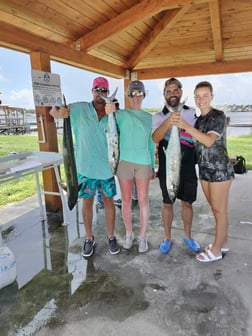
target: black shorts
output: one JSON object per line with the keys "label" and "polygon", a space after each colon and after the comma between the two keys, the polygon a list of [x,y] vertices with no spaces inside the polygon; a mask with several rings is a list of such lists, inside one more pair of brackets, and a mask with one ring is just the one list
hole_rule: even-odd
{"label": "black shorts", "polygon": [[[196,161],[195,160],[195,153],[194,148],[191,148],[185,145],[181,144],[181,153],[182,157],[181,162],[180,177],[180,181],[177,195],[176,199],[177,198],[183,201],[188,202],[191,204],[196,200],[197,196],[197,178],[195,166]],[[164,140],[160,142],[158,149],[159,165],[158,175],[161,191],[162,191],[163,203],[170,204],[174,203],[169,199],[166,183],[166,161],[165,154],[164,150],[168,143]]]}

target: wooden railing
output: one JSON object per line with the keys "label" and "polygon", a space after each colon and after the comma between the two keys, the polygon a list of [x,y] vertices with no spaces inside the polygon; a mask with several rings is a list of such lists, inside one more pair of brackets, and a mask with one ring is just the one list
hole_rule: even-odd
{"label": "wooden railing", "polygon": [[27,125],[26,124],[26,111],[24,108],[12,107],[5,105],[0,105],[0,134],[22,134],[26,132]]}

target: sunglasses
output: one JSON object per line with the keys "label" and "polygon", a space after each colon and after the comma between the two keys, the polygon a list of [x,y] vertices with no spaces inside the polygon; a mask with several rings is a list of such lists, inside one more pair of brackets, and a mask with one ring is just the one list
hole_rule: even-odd
{"label": "sunglasses", "polygon": [[108,89],[106,88],[102,88],[96,87],[92,90],[94,90],[94,92],[107,93],[108,91]]}
{"label": "sunglasses", "polygon": [[144,96],[144,93],[140,91],[135,91],[133,92],[129,92],[128,96],[132,98],[135,97],[140,97]]}

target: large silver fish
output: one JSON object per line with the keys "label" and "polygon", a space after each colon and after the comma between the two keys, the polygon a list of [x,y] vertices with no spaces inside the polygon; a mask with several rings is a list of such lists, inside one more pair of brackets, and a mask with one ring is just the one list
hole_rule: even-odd
{"label": "large silver fish", "polygon": [[[66,182],[66,186],[61,182],[61,187],[67,192],[68,204],[69,209],[72,210],[76,204],[78,200],[78,193],[81,186],[82,185],[78,185],[77,171],[76,166],[74,152],[74,148],[73,143],[71,126],[70,117],[64,118],[63,125],[63,158],[65,174]],[[65,107],[67,107],[64,95],[63,98]]]}
{"label": "large silver fish", "polygon": [[[181,152],[180,139],[179,134],[179,130],[177,126],[172,126],[169,141],[165,152],[166,158],[166,182],[168,194],[171,201],[174,202],[176,198],[178,190],[180,179]],[[186,100],[182,101],[184,102],[179,103],[175,109],[169,106],[169,110],[172,112],[176,111],[177,112],[181,112],[182,109]]]}
{"label": "large silver fish", "polygon": [[[108,158],[112,173],[114,174],[115,176],[119,161],[119,136],[116,121],[115,114],[114,112],[108,114],[108,122],[106,130],[106,134],[108,153]],[[117,87],[113,94],[109,97],[105,97],[101,95],[101,97],[106,101],[104,102],[108,103],[112,102],[116,95],[118,89]]]}

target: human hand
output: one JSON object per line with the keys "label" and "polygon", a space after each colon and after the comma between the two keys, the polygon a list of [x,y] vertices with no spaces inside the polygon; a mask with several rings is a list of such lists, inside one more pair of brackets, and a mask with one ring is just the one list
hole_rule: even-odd
{"label": "human hand", "polygon": [[58,107],[54,106],[49,112],[50,115],[55,118],[68,118],[70,114],[70,109],[66,107]]}
{"label": "human hand", "polygon": [[171,121],[172,123],[172,125],[174,125],[182,129],[186,129],[188,125],[188,123],[179,115],[181,114],[178,114],[173,116]]}
{"label": "human hand", "polygon": [[174,124],[175,117],[180,115],[180,113],[178,112],[172,112],[166,120],[167,124],[167,129],[170,129]]}
{"label": "human hand", "polygon": [[116,111],[115,104],[112,102],[108,103],[105,105],[105,110],[106,114],[108,114]]}
{"label": "human hand", "polygon": [[154,168],[152,168],[152,174],[150,178],[152,180],[154,180],[156,177],[156,173]]}

